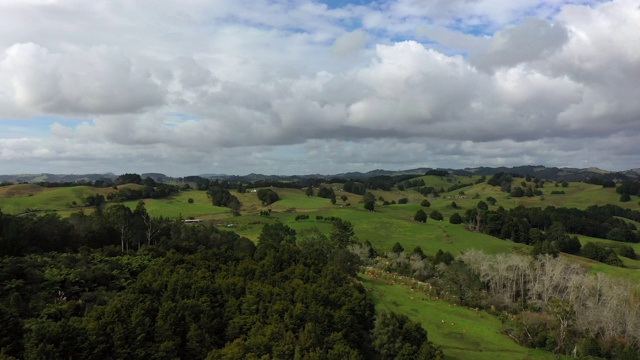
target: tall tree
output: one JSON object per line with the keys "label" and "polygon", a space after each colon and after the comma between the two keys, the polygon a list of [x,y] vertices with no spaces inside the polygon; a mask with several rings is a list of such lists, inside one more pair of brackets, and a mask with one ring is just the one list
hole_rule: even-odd
{"label": "tall tree", "polygon": [[129,247],[132,235],[132,213],[129,208],[121,204],[117,204],[106,209],[105,215],[109,221],[119,234],[121,245],[121,252],[124,254],[129,252]]}

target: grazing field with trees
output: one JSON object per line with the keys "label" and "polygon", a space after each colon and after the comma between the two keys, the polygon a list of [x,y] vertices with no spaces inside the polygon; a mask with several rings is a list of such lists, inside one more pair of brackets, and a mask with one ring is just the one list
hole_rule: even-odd
{"label": "grazing field with trees", "polygon": [[[9,184],[0,185],[0,297],[2,322],[20,330],[0,335],[0,355],[18,358],[64,357],[101,358],[246,358],[267,356],[277,358],[490,358],[501,359],[567,356],[633,360],[639,357],[640,335],[640,206],[634,181],[602,185],[591,182],[554,181],[506,172],[490,176],[458,175],[441,171],[418,176],[383,176],[370,179],[319,179],[300,182],[251,182],[195,178],[193,182],[164,184],[129,174],[117,178],[110,187]],[[620,194],[628,194],[631,201],[620,201]]]}

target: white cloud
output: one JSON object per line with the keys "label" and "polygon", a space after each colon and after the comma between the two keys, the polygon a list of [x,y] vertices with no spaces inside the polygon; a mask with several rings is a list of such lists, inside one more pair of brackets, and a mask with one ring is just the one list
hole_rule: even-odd
{"label": "white cloud", "polygon": [[[337,172],[355,168],[433,166],[449,167],[533,163],[560,165],[582,164],[586,159],[603,168],[638,167],[631,155],[640,145],[640,47],[635,45],[640,28],[640,11],[635,1],[617,0],[611,2],[531,0],[422,1],[399,0],[331,9],[322,3],[255,1],[184,2],[158,1],[151,8],[130,1],[70,1],[60,2],[0,2],[0,119],[51,118],[45,129],[51,136],[25,136],[31,124],[0,137],[0,159],[7,169],[59,170],[122,171],[162,170],[173,174],[203,172],[296,172]],[[76,124],[56,119],[81,118]],[[617,140],[625,149],[612,149]]]}
{"label": "white cloud", "polygon": [[333,54],[340,56],[348,56],[352,55],[363,48],[366,42],[366,33],[362,30],[355,30],[345,34],[338,38],[334,43],[332,49]]}
{"label": "white cloud", "polygon": [[473,62],[483,69],[494,69],[498,67],[506,67],[515,66],[522,63],[531,62],[548,57],[561,48],[568,39],[567,31],[561,24],[553,24],[541,19],[527,19],[524,23],[499,31],[494,35],[485,52],[478,56],[478,58]]}
{"label": "white cloud", "polygon": [[147,70],[137,68],[133,61],[115,49],[102,46],[94,47],[82,52],[70,51],[64,54],[54,53],[43,47],[33,43],[14,44],[5,51],[5,55],[0,65],[1,77],[7,80],[1,84],[5,93],[12,95],[17,106],[44,113],[75,114],[135,112],[147,107],[162,103],[162,93],[158,87],[151,79]]}

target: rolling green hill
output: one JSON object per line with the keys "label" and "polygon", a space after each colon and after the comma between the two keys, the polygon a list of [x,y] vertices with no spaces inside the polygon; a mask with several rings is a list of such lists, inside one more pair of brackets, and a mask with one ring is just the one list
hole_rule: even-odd
{"label": "rolling green hill", "polygon": [[[254,192],[238,193],[234,190],[229,191],[242,202],[241,216],[234,217],[228,208],[213,206],[206,191],[189,190],[163,199],[144,199],[146,210],[153,216],[199,218],[230,229],[256,242],[264,224],[283,223],[299,232],[316,227],[326,235],[331,231],[332,223],[323,218],[334,216],[353,223],[357,239],[367,240],[379,251],[388,253],[397,241],[408,251],[418,246],[427,254],[435,254],[439,249],[457,255],[469,249],[477,249],[489,254],[508,253],[529,254],[531,247],[467,230],[464,224],[454,225],[449,223],[449,217],[455,213],[461,214],[491,196],[498,201],[491,209],[502,207],[510,209],[521,205],[527,207],[573,207],[584,209],[592,205],[616,204],[632,209],[640,209],[637,197],[626,203],[621,203],[615,189],[582,183],[571,183],[566,187],[557,187],[552,183],[545,184],[542,196],[514,198],[485,182],[476,184],[478,176],[452,176],[448,178],[433,176],[422,176],[426,186],[446,189],[458,183],[474,183],[473,185],[442,193],[439,198],[427,197],[431,205],[427,209],[420,204],[425,197],[413,189],[401,190],[394,188],[390,191],[374,190],[370,191],[377,200],[374,212],[365,210],[361,195],[342,192],[339,184],[326,184],[336,189],[336,205],[328,199],[305,195],[304,189],[274,188],[281,200],[265,207]],[[418,294],[405,284],[378,278],[363,274],[360,279],[369,290],[379,311],[392,310],[418,320],[429,333],[429,338],[442,347],[448,359],[548,359],[556,357],[547,352],[522,347],[500,332],[500,321],[494,316],[437,300],[427,293]],[[107,195],[115,189],[82,186],[63,188],[45,188],[35,185],[22,184],[0,187],[0,208],[3,213],[20,214],[30,211],[56,211],[63,216],[82,209],[71,204],[84,204],[85,197],[96,194]],[[614,267],[578,256],[562,254],[565,258],[581,265],[593,273],[600,272],[615,277],[640,281],[640,260],[621,258],[625,267]],[[420,208],[429,214],[436,209],[445,216],[441,222],[430,218],[424,223],[414,221],[413,217]],[[593,242],[615,248],[621,243],[608,240],[579,236],[581,243]],[[126,201],[125,205],[133,209],[139,201]],[[308,219],[296,221],[296,215],[309,215]],[[640,244],[629,244],[639,255]],[[523,179],[516,179],[513,186],[522,186]],[[272,210],[269,216],[259,215],[266,210]],[[408,200],[406,204],[397,204],[404,197]],[[383,205],[382,199],[396,204]],[[565,193],[556,195],[550,193],[561,190]],[[136,187],[139,185],[123,185],[119,187]]]}

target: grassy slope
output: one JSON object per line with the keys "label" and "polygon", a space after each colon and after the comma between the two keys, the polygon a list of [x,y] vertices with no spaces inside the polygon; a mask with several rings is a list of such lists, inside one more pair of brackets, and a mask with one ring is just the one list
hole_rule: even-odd
{"label": "grassy slope", "polygon": [[[207,196],[206,192],[202,191],[189,191],[182,192],[177,195],[162,199],[144,199],[145,207],[152,216],[176,217],[191,218],[189,217],[211,220],[219,218],[221,216],[225,217],[229,214],[229,209],[222,207],[217,207],[212,205],[211,201]],[[123,204],[133,209],[137,206],[138,201],[128,201]],[[188,201],[190,198],[194,200],[191,204]]]}
{"label": "grassy slope", "polygon": [[[20,184],[0,187],[0,208],[3,212],[13,214],[19,214],[24,212],[28,209],[37,210],[53,210],[66,212],[73,208],[72,203],[74,200],[78,204],[84,204],[86,197],[97,194],[101,194],[105,196],[114,190],[110,188],[96,188],[85,186],[80,186],[64,188],[44,188],[36,185],[26,184]],[[78,206],[77,210],[81,209]]]}
{"label": "grassy slope", "polygon": [[555,359],[556,356],[544,351],[526,348],[515,343],[506,335],[500,333],[500,320],[481,310],[477,312],[467,308],[454,306],[418,291],[412,291],[410,287],[384,279],[361,275],[361,279],[375,303],[378,311],[393,311],[407,315],[413,320],[420,322],[427,331],[429,339],[436,344],[441,346],[447,359],[485,359],[490,360],[513,359]]}

